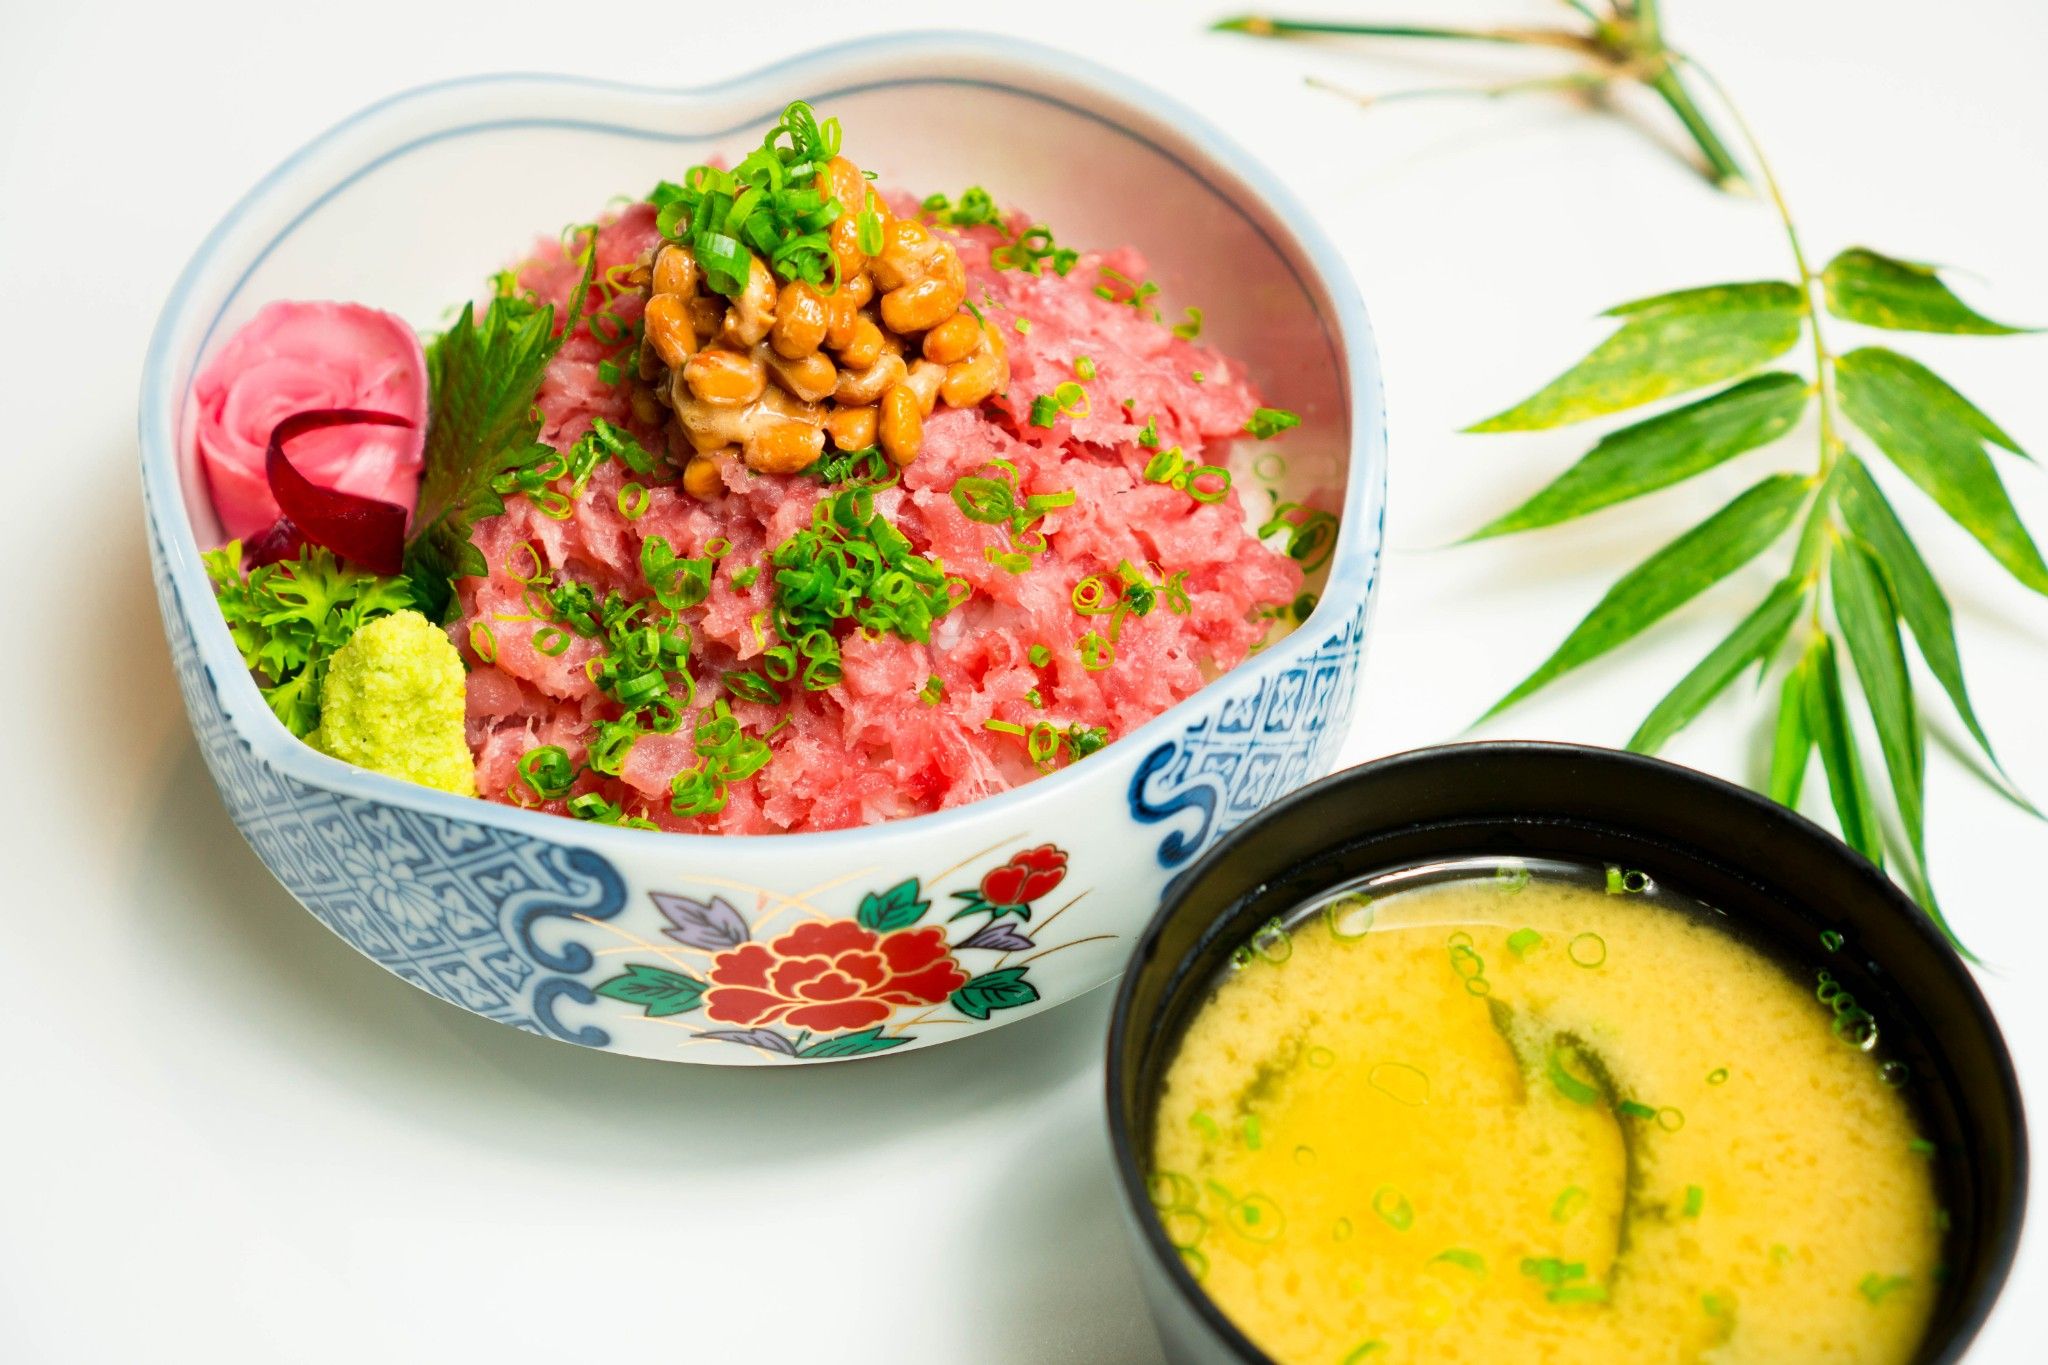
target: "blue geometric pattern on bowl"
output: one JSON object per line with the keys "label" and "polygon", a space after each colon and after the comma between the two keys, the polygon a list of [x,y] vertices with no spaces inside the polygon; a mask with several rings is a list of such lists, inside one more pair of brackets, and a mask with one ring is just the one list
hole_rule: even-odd
{"label": "blue geometric pattern on bowl", "polygon": [[608,860],[592,851],[549,843],[481,824],[441,817],[309,787],[263,763],[230,727],[210,675],[198,655],[189,624],[156,554],[153,573],[179,686],[202,753],[236,825],[271,873],[331,931],[388,970],[443,1000],[523,1030],[602,1049],[611,1035],[591,1024],[569,1029],[555,1018],[555,1003],[564,997],[588,1005],[597,998],[578,978],[595,964],[591,950],[565,931],[579,920],[611,920],[625,905],[626,885]]}
{"label": "blue geometric pattern on bowl", "polygon": [[1159,865],[1172,870],[1189,861],[1212,841],[1284,794],[1330,771],[1352,709],[1364,643],[1366,608],[1361,603],[1332,635],[1292,667],[1262,678],[1252,693],[1227,698],[1218,711],[1191,724],[1179,737],[1157,746],[1140,762],[1128,792],[1131,815],[1142,824],[1157,824],[1191,811],[1199,823],[1171,830],[1157,847]]}

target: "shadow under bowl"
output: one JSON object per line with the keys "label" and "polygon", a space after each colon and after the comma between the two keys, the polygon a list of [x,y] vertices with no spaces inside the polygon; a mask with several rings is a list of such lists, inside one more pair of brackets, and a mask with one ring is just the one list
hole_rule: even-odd
{"label": "shadow under bowl", "polygon": [[1269,1359],[1202,1293],[1149,1206],[1146,1178],[1162,1081],[1182,1036],[1232,954],[1259,926],[1359,877],[1400,867],[1471,857],[1625,865],[1723,912],[1743,937],[1788,963],[1820,960],[1823,933],[1841,946],[1824,954],[1826,967],[1883,1025],[1883,1054],[1909,1067],[1908,1098],[1942,1154],[1940,1196],[1952,1219],[1945,1246],[1948,1270],[1916,1362],[1956,1361],[1979,1330],[2010,1272],[2024,1213],[2027,1177],[2026,1127],[2011,1055],[1965,964],[1916,906],[1876,867],[1818,826],[1755,793],[1672,763],[1621,752],[1546,743],[1480,743],[1423,749],[1345,770],[1279,802],[1223,840],[1173,884],[1140,941],[1119,993],[1109,1035],[1108,1096],[1112,1146],[1148,1301],[1172,1359],[1260,1363]]}

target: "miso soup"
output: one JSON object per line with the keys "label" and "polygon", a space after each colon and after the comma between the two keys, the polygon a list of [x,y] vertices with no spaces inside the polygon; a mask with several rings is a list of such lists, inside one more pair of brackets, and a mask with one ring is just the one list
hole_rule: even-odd
{"label": "miso soup", "polygon": [[1932,1157],[1876,1040],[1877,1023],[1833,987],[1822,946],[1803,975],[1733,935],[1710,912],[1622,868],[1460,864],[1391,875],[1343,889],[1253,936],[1193,1020],[1167,1073],[1157,1119],[1150,1184],[1158,1219],[1205,1292],[1265,1352],[1283,1362],[1896,1362],[1911,1359],[1936,1300],[1944,1226]]}

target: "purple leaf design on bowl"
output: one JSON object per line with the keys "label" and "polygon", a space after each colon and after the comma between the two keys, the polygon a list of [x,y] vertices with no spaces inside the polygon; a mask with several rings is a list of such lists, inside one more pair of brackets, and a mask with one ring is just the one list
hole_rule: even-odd
{"label": "purple leaf design on bowl", "polygon": [[711,952],[718,952],[739,946],[750,939],[750,928],[745,918],[722,898],[716,897],[707,902],[668,893],[651,892],[650,897],[661,912],[675,926],[664,931],[667,936],[688,946]]}
{"label": "purple leaf design on bowl", "polygon": [[736,1043],[791,1056],[796,1055],[796,1048],[787,1037],[768,1028],[717,1030],[701,1032],[693,1036],[698,1038]]}
{"label": "purple leaf design on bowl", "polygon": [[992,920],[959,944],[958,948],[981,948],[1002,951],[1013,951],[1032,948],[1035,944],[1033,940],[1023,934],[1012,922],[1005,920]]}

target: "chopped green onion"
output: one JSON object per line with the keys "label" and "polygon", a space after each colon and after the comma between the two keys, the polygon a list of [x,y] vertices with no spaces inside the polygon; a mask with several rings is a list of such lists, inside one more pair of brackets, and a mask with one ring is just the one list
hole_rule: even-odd
{"label": "chopped green onion", "polygon": [[536,652],[549,657],[558,657],[570,647],[571,639],[568,633],[554,626],[543,626],[535,630],[531,638],[531,645]]}
{"label": "chopped green onion", "polygon": [[1373,1210],[1380,1218],[1397,1231],[1407,1231],[1414,1223],[1414,1212],[1412,1206],[1405,1196],[1392,1186],[1381,1186],[1375,1193],[1372,1200]]}
{"label": "chopped green onion", "polygon": [[1086,354],[1075,358],[1072,365],[1078,379],[1085,381],[1093,381],[1097,375],[1097,368],[1094,360]]}
{"label": "chopped green onion", "polygon": [[472,623],[468,635],[469,642],[473,651],[481,662],[488,664],[495,662],[497,649],[495,633],[487,623],[480,621]]}
{"label": "chopped green onion", "polygon": [[1183,340],[1192,341],[1199,337],[1203,326],[1203,309],[1191,306],[1186,309],[1186,321],[1171,328],[1174,335]]}
{"label": "chopped green onion", "polygon": [[597,374],[601,383],[610,386],[615,386],[619,384],[621,377],[621,373],[616,363],[610,360],[600,361],[597,367]]}
{"label": "chopped green onion", "polygon": [[1730,1073],[1728,1069],[1724,1067],[1715,1069],[1706,1075],[1706,1084],[1717,1086],[1724,1084],[1729,1079]]}
{"label": "chopped green onion", "polygon": [[1084,667],[1090,671],[1102,671],[1114,663],[1115,649],[1111,642],[1098,633],[1091,631],[1082,636],[1079,641],[1079,654]]}
{"label": "chopped green onion", "polygon": [[1037,667],[1046,667],[1051,661],[1051,652],[1048,646],[1041,643],[1030,646],[1027,652],[1027,656],[1031,664]]}
{"label": "chopped green onion", "polygon": [[544,800],[559,799],[567,795],[577,778],[577,770],[563,748],[550,745],[529,749],[520,759],[516,768],[517,775],[535,795]]}
{"label": "chopped green onion", "polygon": [[1486,1264],[1484,1259],[1478,1252],[1465,1248],[1450,1248],[1431,1258],[1431,1263],[1440,1262],[1457,1266],[1478,1275],[1486,1275]]}
{"label": "chopped green onion", "polygon": [[944,681],[936,674],[931,674],[920,690],[919,697],[926,705],[937,705],[945,693]]}
{"label": "chopped green onion", "polygon": [[1935,1154],[1937,1150],[1936,1145],[1930,1141],[1920,1138],[1913,1138],[1908,1143],[1908,1150],[1918,1155],[1931,1156]]}
{"label": "chopped green onion", "polygon": [[1549,1302],[1560,1304],[1585,1303],[1606,1303],[1609,1298],[1609,1292],[1605,1286],[1596,1284],[1560,1286],[1549,1290],[1546,1295]]}
{"label": "chopped green onion", "polygon": [[651,504],[651,492],[638,482],[629,481],[621,485],[616,498],[616,505],[621,515],[628,521],[634,521],[645,515]]}
{"label": "chopped green onion", "polygon": [[1506,941],[1507,948],[1518,957],[1523,957],[1541,943],[1543,936],[1532,928],[1525,927],[1510,934]]}
{"label": "chopped green onion", "polygon": [[1599,934],[1587,932],[1574,937],[1568,945],[1568,955],[1575,964],[1585,968],[1597,968],[1606,961],[1607,949],[1604,939]]}
{"label": "chopped green onion", "polygon": [[743,589],[750,588],[759,578],[760,568],[759,564],[747,564],[733,571],[730,581],[737,588]]}
{"label": "chopped green onion", "polygon": [[1589,1193],[1580,1186],[1572,1185],[1565,1188],[1553,1202],[1550,1212],[1550,1216],[1553,1222],[1562,1224],[1568,1221],[1583,1209],[1589,1201]]}
{"label": "chopped green onion", "polygon": [[1886,1276],[1871,1271],[1860,1281],[1857,1287],[1859,1293],[1874,1307],[1886,1297],[1910,1284],[1910,1277],[1901,1275]]}
{"label": "chopped green onion", "polygon": [[1618,1112],[1627,1117],[1645,1120],[1654,1120],[1657,1112],[1655,1108],[1632,1099],[1620,1101],[1616,1107]]}
{"label": "chopped green onion", "polygon": [[1296,413],[1274,408],[1260,407],[1252,414],[1244,430],[1260,441],[1269,439],[1280,432],[1300,425],[1301,419]]}
{"label": "chopped green onion", "polygon": [[[1161,446],[1161,438],[1158,430],[1156,414],[1148,417],[1135,439],[1140,448],[1157,449]],[[1130,405],[1131,400],[1126,400],[1126,406]]]}
{"label": "chopped green onion", "polygon": [[1576,1103],[1591,1105],[1600,1099],[1599,1088],[1572,1073],[1567,1063],[1577,1059],[1577,1050],[1565,1044],[1553,1044],[1548,1053],[1546,1068],[1548,1077],[1557,1090],[1568,1099]]}
{"label": "chopped green onion", "polygon": [[1668,1132],[1676,1132],[1684,1127],[1685,1119],[1682,1111],[1674,1107],[1666,1106],[1656,1110],[1656,1121],[1659,1127]]}
{"label": "chopped green onion", "polygon": [[1685,1218],[1692,1219],[1700,1216],[1704,1205],[1704,1188],[1696,1184],[1689,1184],[1686,1189],[1682,1213]]}
{"label": "chopped green onion", "polygon": [[1032,329],[1032,320],[1026,317],[1019,316],[1013,319],[1013,329],[1020,334],[1028,334]]}
{"label": "chopped green onion", "polygon": [[1844,936],[1836,930],[1825,930],[1820,935],[1820,943],[1825,950],[1830,952],[1839,951],[1845,942]]}

